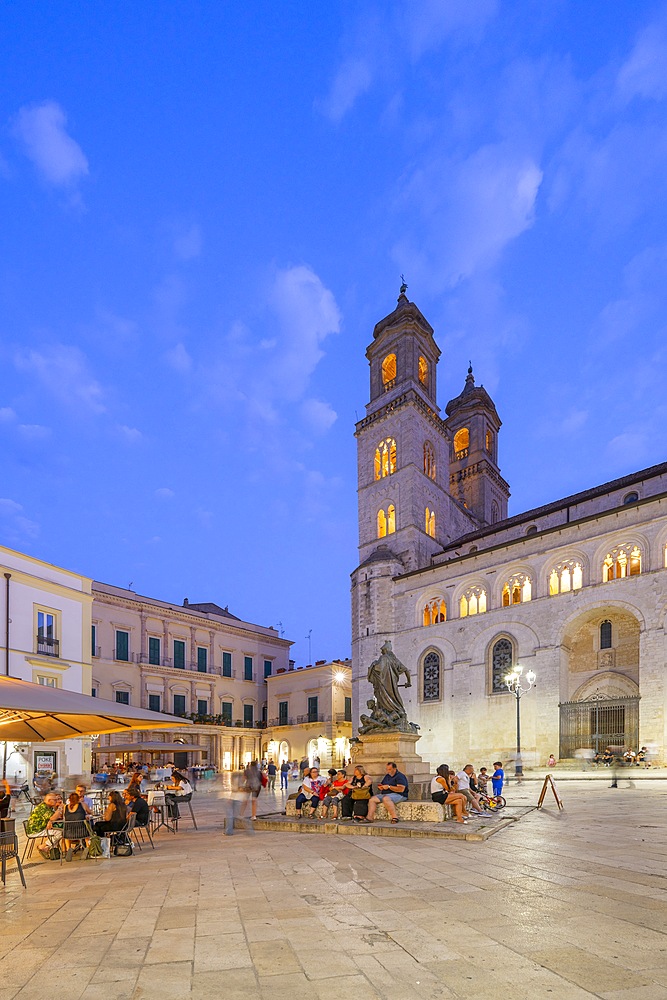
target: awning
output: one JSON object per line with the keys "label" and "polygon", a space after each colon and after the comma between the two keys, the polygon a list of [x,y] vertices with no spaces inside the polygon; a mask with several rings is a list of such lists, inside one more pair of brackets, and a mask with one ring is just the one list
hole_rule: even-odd
{"label": "awning", "polygon": [[29,742],[44,742],[90,735],[132,731],[139,729],[179,729],[192,724],[189,720],[116,703],[66,690],[39,685],[12,677],[0,676],[0,741]]}
{"label": "awning", "polygon": [[207,749],[199,746],[175,742],[168,742],[162,743],[155,741],[115,744],[93,747],[93,753],[99,754],[132,753],[149,753],[153,755],[161,753],[170,754],[183,751],[200,753]]}

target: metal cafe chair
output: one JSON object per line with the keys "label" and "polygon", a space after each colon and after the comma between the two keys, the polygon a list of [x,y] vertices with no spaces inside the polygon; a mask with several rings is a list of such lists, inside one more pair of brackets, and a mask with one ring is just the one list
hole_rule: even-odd
{"label": "metal cafe chair", "polygon": [[28,825],[28,820],[23,820],[23,824],[26,838],[23,854],[22,861],[26,860],[26,855],[29,862],[34,849],[35,843],[42,840],[46,837],[46,831],[42,830],[34,833],[28,833],[27,827]]}
{"label": "metal cafe chair", "polygon": [[4,887],[6,880],[6,869],[7,861],[15,857],[23,887],[27,888],[19,854],[18,838],[15,833],[0,833],[0,852],[1,872],[2,882]]}
{"label": "metal cafe chair", "polygon": [[[145,843],[144,832],[146,834],[153,850],[155,849],[150,827],[150,820],[144,825],[136,825],[136,814],[132,813],[131,815],[135,816],[135,822],[132,828],[129,832],[133,838],[139,850],[142,850],[142,843]],[[140,835],[141,843],[140,843],[138,835]]]}
{"label": "metal cafe chair", "polygon": [[60,862],[62,865],[64,846],[66,841],[77,841],[83,845],[84,855],[84,861],[88,856],[88,850],[86,842],[92,835],[93,831],[88,820],[69,821],[65,820],[63,823],[60,853]]}
{"label": "metal cafe chair", "polygon": [[128,842],[122,840],[123,834],[131,843],[135,827],[136,819],[136,814],[132,812],[127,815],[126,823],[120,829],[109,833],[111,849],[112,854],[117,844]]}
{"label": "metal cafe chair", "polygon": [[174,798],[176,805],[179,810],[179,815],[175,817],[174,822],[177,832],[179,822],[182,817],[180,814],[180,807],[187,804],[192,820],[195,829],[198,829],[191,802],[192,796],[192,792],[182,795],[174,796]]}

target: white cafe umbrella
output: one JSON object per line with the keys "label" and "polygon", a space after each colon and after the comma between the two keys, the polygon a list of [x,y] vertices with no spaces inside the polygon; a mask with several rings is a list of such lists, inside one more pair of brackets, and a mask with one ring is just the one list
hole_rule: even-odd
{"label": "white cafe umbrella", "polygon": [[48,687],[11,677],[0,676],[0,741],[31,742],[42,742],[100,734],[127,732],[140,729],[173,729],[192,724],[189,720],[116,703],[62,689]]}

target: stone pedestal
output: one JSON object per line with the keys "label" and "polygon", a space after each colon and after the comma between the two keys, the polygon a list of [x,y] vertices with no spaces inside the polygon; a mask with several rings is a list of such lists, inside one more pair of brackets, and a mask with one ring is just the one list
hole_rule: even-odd
{"label": "stone pedestal", "polygon": [[416,744],[420,738],[420,734],[388,731],[384,733],[376,733],[360,736],[360,742],[353,744],[351,749],[353,765],[361,765],[373,779],[374,787],[386,773],[386,766],[389,761],[395,761],[399,770],[405,774],[409,782],[409,800],[430,799],[430,784],[433,774],[429,763],[424,761],[416,751]]}

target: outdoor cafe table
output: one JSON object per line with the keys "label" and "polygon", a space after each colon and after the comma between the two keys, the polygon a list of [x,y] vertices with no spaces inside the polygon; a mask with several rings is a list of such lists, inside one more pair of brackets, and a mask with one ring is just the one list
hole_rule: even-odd
{"label": "outdoor cafe table", "polygon": [[154,833],[164,826],[169,832],[176,833],[174,825],[170,823],[169,808],[166,802],[165,794],[164,790],[149,790],[147,794],[147,799],[149,807],[151,811],[151,825]]}

